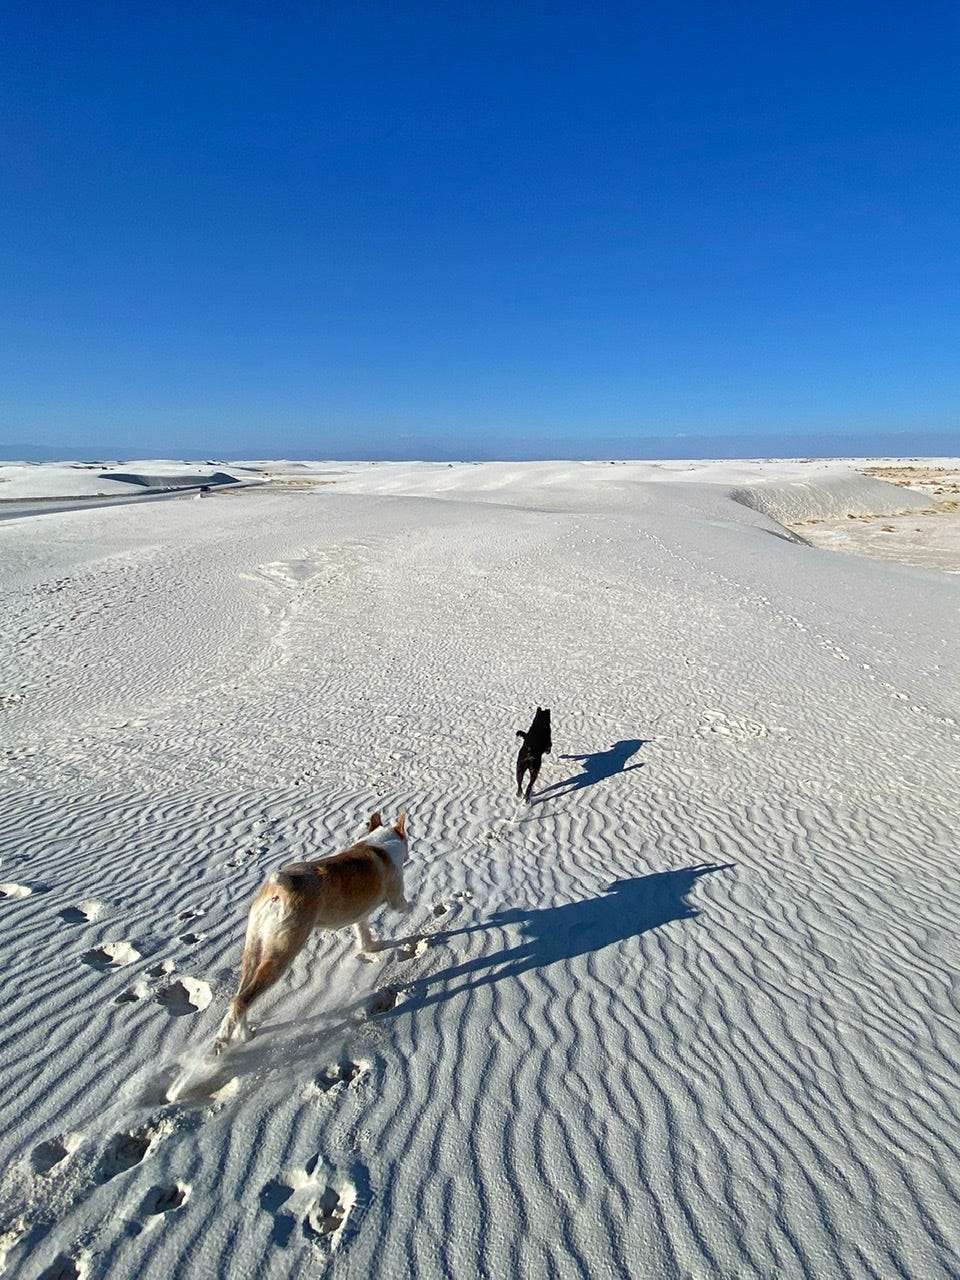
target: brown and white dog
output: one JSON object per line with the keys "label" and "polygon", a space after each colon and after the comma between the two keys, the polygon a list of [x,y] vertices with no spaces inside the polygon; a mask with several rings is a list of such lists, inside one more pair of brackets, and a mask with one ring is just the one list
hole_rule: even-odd
{"label": "brown and white dog", "polygon": [[249,1039],[246,1015],[251,1004],[278,981],[305,944],[313,929],[335,929],[354,924],[360,949],[366,953],[377,949],[365,920],[372,911],[384,904],[403,914],[411,908],[404,895],[403,867],[407,859],[406,812],[402,811],[393,826],[384,826],[379,810],[370,816],[367,835],[346,849],[328,858],[293,863],[272,874],[261,888],[250,909],[241,966],[240,984],[214,1040],[214,1053],[220,1053],[232,1038]]}

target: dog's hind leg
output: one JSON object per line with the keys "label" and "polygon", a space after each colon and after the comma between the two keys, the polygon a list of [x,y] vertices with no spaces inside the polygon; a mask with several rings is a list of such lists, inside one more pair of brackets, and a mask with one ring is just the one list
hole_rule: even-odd
{"label": "dog's hind leg", "polygon": [[522,744],[518,755],[516,768],[517,784],[517,798],[521,797],[522,793],[522,782],[524,773],[526,769],[526,742],[528,734],[523,730],[517,730],[515,736],[522,740]]}
{"label": "dog's hind leg", "polygon": [[[536,759],[529,767],[529,780],[525,796],[526,803],[529,803],[533,787],[538,777],[540,769],[540,761]],[[518,795],[521,793],[518,790]]]}
{"label": "dog's hind leg", "polygon": [[218,1032],[214,1048],[218,1053],[235,1034],[244,1041],[250,1037],[245,1015],[253,1001],[276,983],[289,966],[293,958],[293,954],[271,953],[263,958],[247,983],[239,989],[231,1004]]}
{"label": "dog's hind leg", "polygon": [[517,797],[520,798],[523,794],[523,778],[527,768],[526,764],[522,757],[518,758],[516,771],[517,779]]}
{"label": "dog's hind leg", "polygon": [[227,1042],[237,1034],[242,1041],[249,1038],[246,1015],[253,1002],[273,986],[284,974],[301,948],[309,933],[307,928],[300,937],[285,940],[285,945],[267,948],[249,978],[239,988],[218,1031],[214,1047],[216,1052],[220,1052]]}
{"label": "dog's hind leg", "polygon": [[259,936],[255,936],[246,941],[241,960],[241,968],[238,991],[244,988],[251,980],[261,960],[262,946]]}
{"label": "dog's hind leg", "polygon": [[275,897],[264,903],[255,903],[251,913],[241,967],[241,975],[238,989],[218,1030],[213,1049],[218,1054],[236,1034],[244,1040],[249,1037],[246,1015],[252,1003],[277,982],[302,948],[312,929],[312,920],[291,918],[284,910],[285,904]]}

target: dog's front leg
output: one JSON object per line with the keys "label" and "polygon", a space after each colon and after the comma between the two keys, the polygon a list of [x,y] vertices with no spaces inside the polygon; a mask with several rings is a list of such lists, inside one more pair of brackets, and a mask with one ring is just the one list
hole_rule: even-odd
{"label": "dog's front leg", "polygon": [[379,948],[378,944],[373,938],[365,919],[356,922],[355,927],[358,944],[358,949],[363,953],[371,953],[376,952]]}
{"label": "dog's front leg", "polygon": [[402,880],[399,876],[396,881],[388,888],[387,895],[387,903],[391,909],[401,914],[408,914],[412,909],[412,904],[406,899]]}

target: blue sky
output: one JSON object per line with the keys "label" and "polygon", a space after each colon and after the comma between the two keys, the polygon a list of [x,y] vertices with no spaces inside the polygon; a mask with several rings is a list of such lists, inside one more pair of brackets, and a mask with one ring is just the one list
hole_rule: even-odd
{"label": "blue sky", "polygon": [[51,4],[42,1],[7,11],[0,55],[0,443],[157,453],[277,456],[627,456],[667,450],[783,453],[816,439],[826,453],[898,438],[906,452],[960,448],[960,12],[955,3],[503,4],[278,3]]}

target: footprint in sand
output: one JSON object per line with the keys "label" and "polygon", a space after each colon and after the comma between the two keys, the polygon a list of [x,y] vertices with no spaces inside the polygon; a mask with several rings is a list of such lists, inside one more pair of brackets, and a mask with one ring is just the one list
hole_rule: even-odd
{"label": "footprint in sand", "polygon": [[204,935],[193,933],[195,932],[187,932],[178,936],[178,940],[181,944],[192,946],[202,941]]}
{"label": "footprint in sand", "polygon": [[119,994],[114,1000],[114,1004],[125,1004],[134,1003],[145,997],[149,992],[149,988],[144,982],[139,982],[132,987],[128,988]]}
{"label": "footprint in sand", "polygon": [[316,1246],[331,1251],[337,1248],[343,1237],[348,1223],[360,1200],[358,1186],[367,1186],[366,1171],[358,1168],[350,1178],[339,1176],[333,1170],[328,1180],[317,1176],[320,1157],[316,1155],[309,1160],[304,1168],[279,1179],[272,1179],[260,1192],[260,1206],[274,1217],[273,1239],[280,1247],[285,1247],[299,1224],[304,1237]]}
{"label": "footprint in sand", "polygon": [[428,948],[429,944],[428,939],[424,937],[419,937],[403,944],[396,949],[397,953],[399,959],[406,960],[416,958],[424,954]]}
{"label": "footprint in sand", "polygon": [[251,858],[257,857],[262,851],[257,848],[249,848],[239,850],[227,861],[226,866],[233,868],[242,866],[249,862]]}
{"label": "footprint in sand", "polygon": [[190,1188],[184,1184],[174,1183],[169,1185],[152,1187],[148,1193],[141,1207],[141,1214],[147,1216],[154,1216],[167,1214],[181,1208],[189,1197]]}
{"label": "footprint in sand", "polygon": [[352,1170],[350,1178],[329,1169],[327,1179],[319,1178],[317,1171],[321,1163],[319,1153],[308,1160],[304,1171],[307,1177],[300,1190],[298,1197],[304,1237],[332,1252],[342,1241],[350,1217],[369,1199],[369,1184],[366,1170],[359,1166]]}
{"label": "footprint in sand", "polygon": [[260,1207],[270,1213],[275,1213],[290,1199],[294,1192],[294,1187],[285,1181],[278,1179],[271,1179],[261,1190],[259,1198]]}
{"label": "footprint in sand", "polygon": [[356,1196],[351,1194],[353,1188],[348,1185],[340,1188],[328,1186],[306,1206],[303,1222],[304,1233],[308,1238],[312,1236],[322,1239],[334,1236],[342,1232]]}
{"label": "footprint in sand", "polygon": [[157,1002],[164,1006],[172,1016],[182,1016],[197,1013],[208,1007],[212,999],[212,992],[208,984],[200,980],[187,976],[183,976],[157,993],[156,998]]}
{"label": "footprint in sand", "polygon": [[744,740],[756,737],[765,737],[769,731],[765,725],[741,717],[729,716],[718,710],[705,710],[702,717],[707,723],[700,726],[697,732],[702,735],[714,734],[734,740]]}
{"label": "footprint in sand", "polygon": [[282,1179],[273,1179],[260,1190],[259,1206],[274,1217],[272,1235],[274,1243],[282,1247],[286,1247],[297,1225],[297,1218],[284,1208],[295,1194],[295,1187]]}
{"label": "footprint in sand", "polygon": [[40,1143],[31,1153],[31,1165],[34,1173],[44,1176],[65,1159],[78,1148],[81,1142],[80,1136],[75,1134],[68,1134],[50,1139]]}
{"label": "footprint in sand", "polygon": [[314,1078],[314,1087],[323,1094],[329,1092],[341,1084],[350,1084],[364,1076],[369,1070],[369,1063],[353,1061],[342,1061],[338,1063],[329,1065]]}
{"label": "footprint in sand", "polygon": [[448,906],[445,902],[439,901],[432,907],[432,914],[436,917],[440,917],[448,912],[450,908]]}
{"label": "footprint in sand", "polygon": [[175,962],[169,958],[147,969],[148,976],[155,978],[161,978],[166,976],[173,972],[176,967]]}
{"label": "footprint in sand", "polygon": [[395,1008],[399,1001],[399,990],[394,988],[385,988],[375,992],[366,1003],[365,1008],[367,1016],[374,1016],[390,1011]]}
{"label": "footprint in sand", "polygon": [[179,918],[183,920],[190,920],[195,919],[205,914],[205,908],[187,908],[179,914]]}
{"label": "footprint in sand", "polygon": [[162,1124],[144,1125],[136,1131],[116,1134],[110,1141],[102,1156],[97,1169],[97,1180],[102,1184],[138,1165],[156,1146],[170,1127]]}
{"label": "footprint in sand", "polygon": [[102,971],[126,966],[141,958],[141,954],[127,941],[112,943],[107,943],[87,951],[81,957],[82,961],[92,967]]}
{"label": "footprint in sand", "polygon": [[15,883],[9,882],[0,884],[0,898],[20,899],[31,895],[34,891],[31,887]]}
{"label": "footprint in sand", "polygon": [[60,1254],[37,1278],[37,1280],[81,1280],[87,1271],[87,1263],[85,1257],[74,1258],[67,1254]]}
{"label": "footprint in sand", "polygon": [[59,917],[65,924],[84,924],[95,920],[103,913],[104,905],[98,901],[90,899],[82,902],[74,906],[66,908],[59,913]]}
{"label": "footprint in sand", "polygon": [[98,1179],[102,1184],[139,1164],[150,1150],[153,1136],[149,1131],[144,1130],[139,1132],[115,1135],[111,1140],[101,1159],[98,1169]]}

